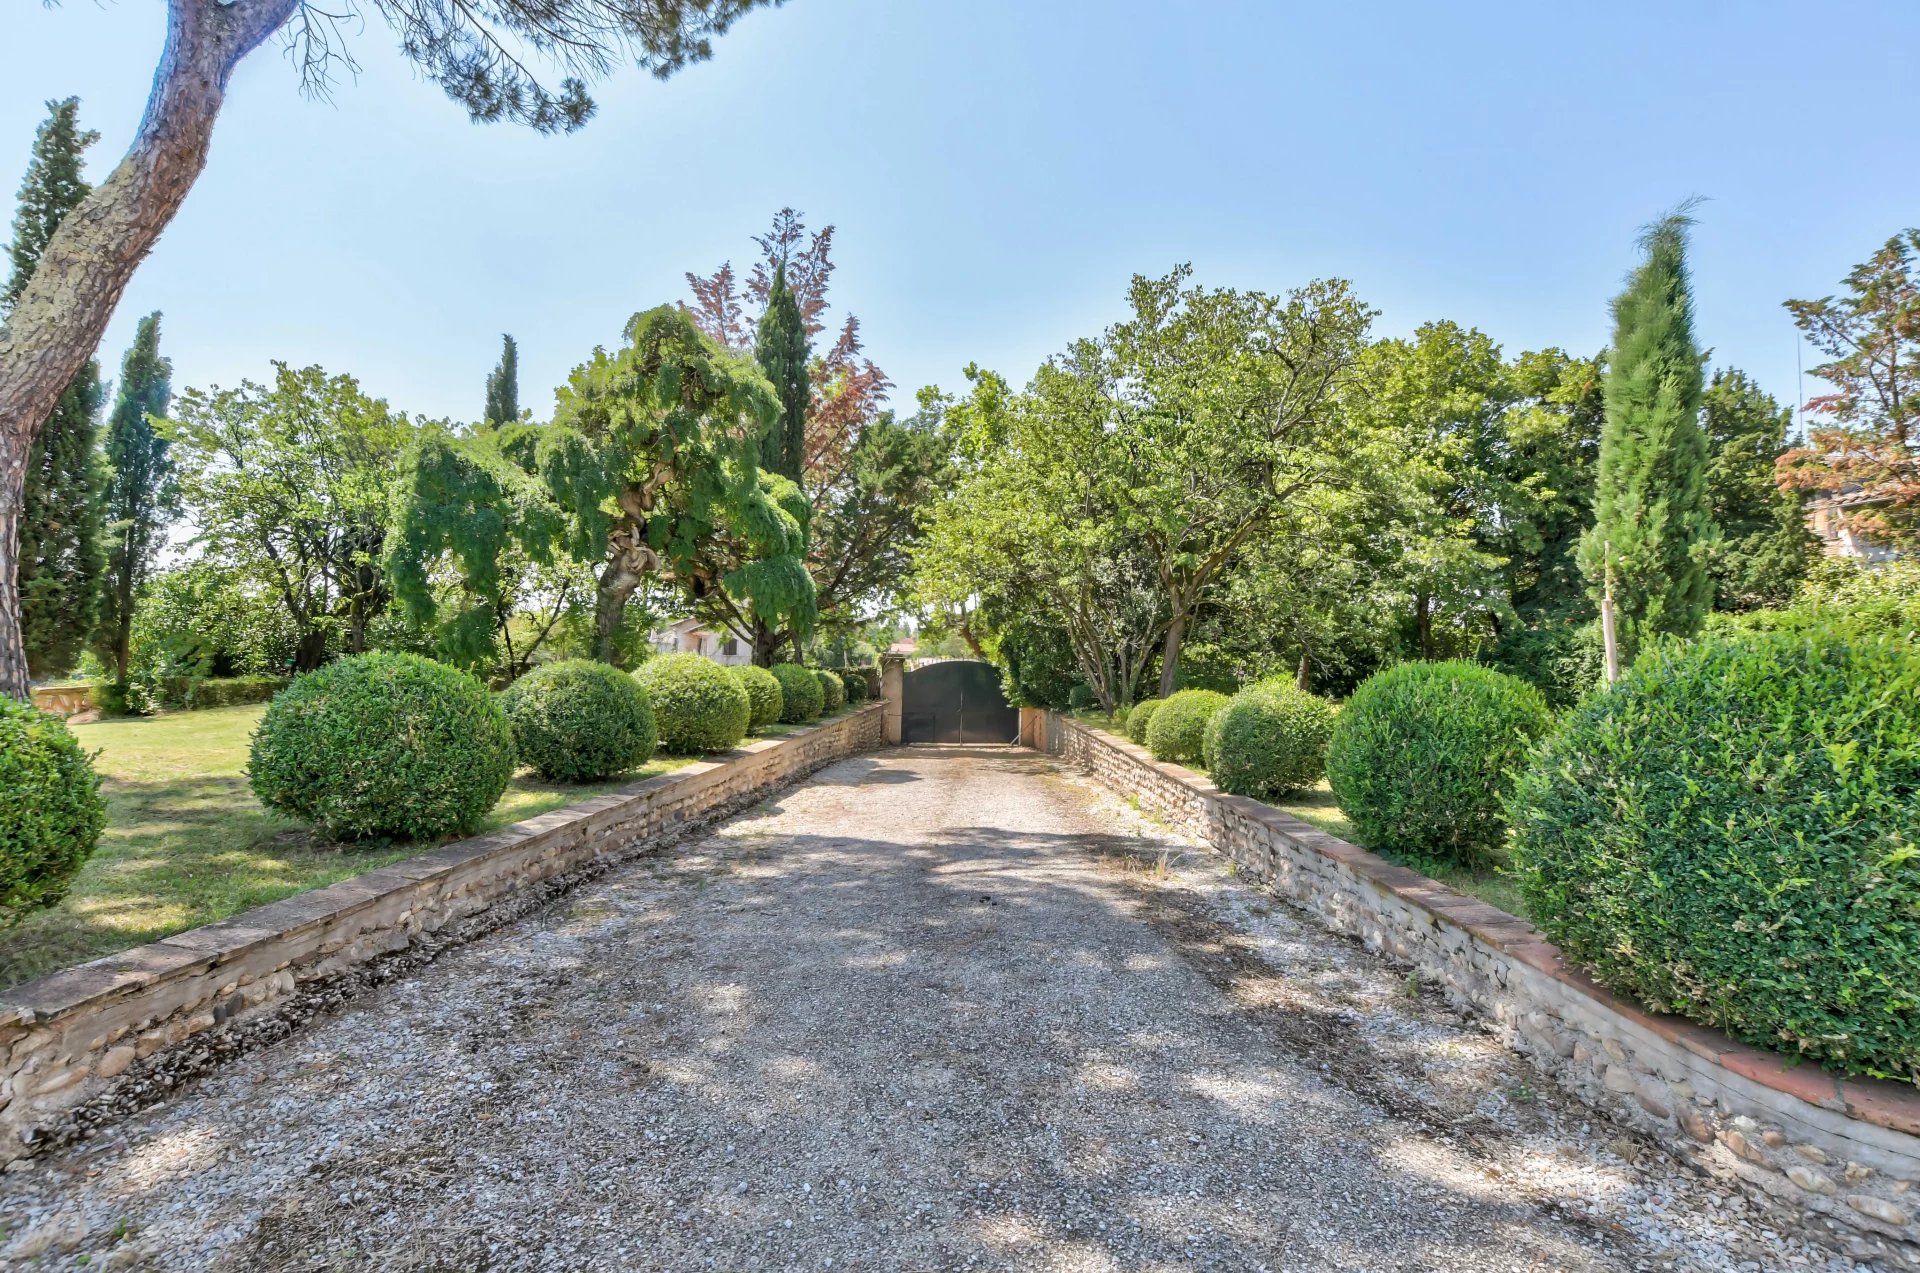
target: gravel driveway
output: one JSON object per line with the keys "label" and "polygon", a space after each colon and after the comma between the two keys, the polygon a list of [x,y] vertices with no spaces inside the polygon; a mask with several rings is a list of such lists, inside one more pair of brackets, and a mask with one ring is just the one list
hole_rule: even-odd
{"label": "gravel driveway", "polygon": [[0,1180],[14,1266],[194,1269],[571,1270],[680,1269],[1416,1270],[1853,1269],[1778,1238],[1741,1202],[1561,1099],[1437,995],[1262,893],[1041,756],[995,748],[917,748],[849,760],[672,852],[636,860],[275,1046],[241,1058],[166,1103]]}

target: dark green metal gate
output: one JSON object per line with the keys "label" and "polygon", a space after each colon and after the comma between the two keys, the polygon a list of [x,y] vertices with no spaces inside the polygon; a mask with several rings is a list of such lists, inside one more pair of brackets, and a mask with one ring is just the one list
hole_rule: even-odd
{"label": "dark green metal gate", "polygon": [[966,660],[944,660],[909,670],[904,674],[901,728],[902,743],[1012,743],[1018,736],[1018,712],[1006,701],[998,669],[986,662]]}

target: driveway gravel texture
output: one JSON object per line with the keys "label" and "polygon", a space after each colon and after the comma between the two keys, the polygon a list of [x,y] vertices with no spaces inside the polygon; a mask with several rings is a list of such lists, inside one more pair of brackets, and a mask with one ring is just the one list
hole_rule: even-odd
{"label": "driveway gravel texture", "polygon": [[1031,751],[950,747],[901,749],[835,763],[800,786],[666,851],[637,858],[270,1047],[247,1053],[156,1106],[0,1177],[6,1267],[186,1270],[1156,1270],[1858,1270],[1856,1265],[1777,1234],[1742,1197],[1566,1099],[1432,988],[1233,875],[1218,859]]}

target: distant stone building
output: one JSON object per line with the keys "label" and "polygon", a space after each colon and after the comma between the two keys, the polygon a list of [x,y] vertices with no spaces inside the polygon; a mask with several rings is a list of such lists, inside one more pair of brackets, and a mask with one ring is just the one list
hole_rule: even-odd
{"label": "distant stone building", "polygon": [[750,664],[752,658],[750,649],[730,633],[716,632],[692,618],[684,618],[655,631],[649,639],[653,649],[659,653],[696,653],[724,665]]}
{"label": "distant stone building", "polygon": [[1869,563],[1891,560],[1901,555],[1900,550],[1846,525],[1847,514],[1884,502],[1885,497],[1866,490],[1855,490],[1814,499],[1806,506],[1809,528],[1821,543],[1823,552],[1827,557],[1851,559]]}

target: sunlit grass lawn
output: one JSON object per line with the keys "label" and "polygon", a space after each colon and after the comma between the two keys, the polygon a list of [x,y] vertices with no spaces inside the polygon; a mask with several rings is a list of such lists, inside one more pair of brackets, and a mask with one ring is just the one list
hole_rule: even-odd
{"label": "sunlit grass lawn", "polygon": [[[108,805],[108,829],[65,900],[0,934],[0,985],[9,985],[396,862],[424,850],[419,843],[341,845],[316,837],[304,825],[269,812],[253,799],[245,775],[249,739],[265,707],[251,705],[76,725],[72,729],[86,750],[94,751]],[[599,784],[561,785],[543,782],[526,770],[517,775],[484,826],[491,829],[617,789],[623,785],[691,763],[690,759],[662,757],[639,770]]]}

